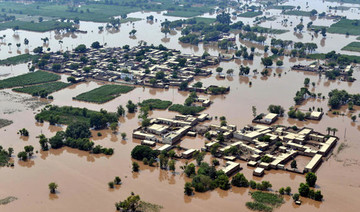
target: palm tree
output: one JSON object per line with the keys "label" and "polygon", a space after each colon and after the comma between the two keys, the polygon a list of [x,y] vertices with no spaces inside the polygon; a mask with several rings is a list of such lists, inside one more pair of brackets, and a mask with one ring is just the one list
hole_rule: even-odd
{"label": "palm tree", "polygon": [[234,71],[233,69],[228,69],[227,72],[228,75],[232,75]]}
{"label": "palm tree", "polygon": [[332,132],[332,128],[331,127],[327,127],[327,129],[326,129],[328,133],[329,136],[330,132],[331,130]]}
{"label": "palm tree", "polygon": [[8,43],[9,51],[11,51],[11,47],[12,43]]}
{"label": "palm tree", "polygon": [[336,128],[332,128],[333,135],[335,136],[335,133],[339,130]]}
{"label": "palm tree", "polygon": [[56,188],[57,190],[58,186],[55,182],[51,182],[48,186],[51,194],[52,192],[53,194],[56,193]]}
{"label": "palm tree", "polygon": [[17,43],[16,45],[18,49],[18,51],[21,45],[21,43]]}

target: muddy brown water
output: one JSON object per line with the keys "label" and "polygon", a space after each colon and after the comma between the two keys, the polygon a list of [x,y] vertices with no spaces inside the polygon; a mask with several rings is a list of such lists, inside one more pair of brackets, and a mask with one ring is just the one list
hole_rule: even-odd
{"label": "muddy brown water", "polygon": [[[97,136],[98,131],[94,131],[92,139],[96,144],[114,148],[115,152],[113,156],[93,155],[82,151],[66,148],[42,152],[36,136],[42,133],[48,137],[53,136],[58,130],[64,130],[67,126],[51,126],[46,122],[42,124],[35,122],[34,115],[41,106],[34,110],[29,107],[34,104],[47,104],[48,100],[30,99],[29,95],[12,92],[11,89],[0,90],[0,105],[1,118],[12,120],[14,124],[0,129],[0,143],[4,148],[13,147],[16,153],[20,151],[27,145],[33,145],[38,152],[27,162],[20,162],[14,156],[15,168],[0,167],[0,198],[15,196],[19,199],[7,205],[0,206],[0,211],[115,211],[114,203],[127,197],[132,192],[139,194],[144,201],[162,205],[165,211],[246,211],[245,202],[252,200],[248,193],[252,189],[242,188],[235,188],[225,191],[219,189],[204,193],[196,193],[193,197],[184,196],[183,191],[184,183],[191,180],[186,177],[179,168],[185,161],[180,159],[177,163],[176,174],[153,167],[145,166],[140,162],[140,173],[132,173],[130,151],[141,141],[131,139],[132,130],[139,126],[138,114],[128,114],[120,120],[119,132],[115,134],[108,130],[101,130],[102,136]],[[251,107],[256,105],[258,113],[265,112],[269,104],[280,104],[286,109],[294,104],[293,98],[302,85],[305,77],[316,83],[315,88],[310,84],[310,91],[326,95],[332,89],[345,89],[351,93],[360,93],[360,75],[357,67],[353,76],[359,80],[352,83],[328,80],[315,74],[289,70],[293,64],[308,64],[313,62],[284,57],[284,67],[270,67],[270,76],[264,77],[251,71],[249,76],[238,76],[238,69],[241,63],[259,71],[263,69],[258,55],[253,61],[237,60],[230,62],[224,62],[220,65],[225,71],[231,67],[235,70],[234,75],[222,79],[218,78],[216,73],[208,77],[197,77],[194,81],[202,81],[205,86],[213,84],[232,87],[229,94],[214,96],[199,95],[210,99],[214,102],[205,112],[213,116],[225,116],[229,124],[235,124],[240,128],[251,123],[252,116]],[[342,107],[345,116],[325,114],[321,121],[307,121],[301,122],[285,117],[278,120],[276,124],[304,126],[311,127],[326,134],[326,127],[335,127],[340,140],[329,160],[324,162],[317,171],[318,178],[317,185],[324,195],[324,201],[320,202],[304,199],[301,206],[295,205],[289,196],[285,196],[285,203],[274,211],[288,211],[296,209],[298,211],[357,211],[359,204],[356,197],[360,194],[359,188],[360,164],[358,136],[360,128],[359,121],[352,122],[346,107]],[[160,23],[149,24],[144,21],[134,23],[138,32],[135,39],[129,39],[128,33],[133,27],[129,24],[123,24],[119,33],[98,33],[97,26],[102,24],[85,22],[79,27],[90,32],[86,34],[79,34],[74,37],[65,34],[63,49],[70,48],[84,42],[89,45],[96,40],[107,42],[109,46],[120,46],[125,44],[136,45],[139,40],[144,40],[150,43],[158,44],[163,43],[170,48],[176,48],[185,53],[203,54],[204,49],[217,56],[219,50],[213,47],[200,45],[196,47],[179,43],[177,39],[181,34],[168,35],[166,40],[160,32]],[[109,102],[100,105],[73,100],[72,97],[100,86],[105,82],[92,81],[74,85],[54,93],[52,104],[63,106],[86,107],[93,110],[105,109],[114,112],[119,104],[124,106],[129,99],[135,102],[150,98],[156,98],[173,101],[173,103],[183,103],[189,93],[177,91],[176,87],[168,90],[140,87]],[[293,192],[297,191],[299,183],[305,181],[303,175],[281,171],[267,171],[263,178],[252,177],[253,168],[247,167],[245,162],[239,161],[243,168],[242,172],[246,177],[257,181],[268,180],[272,183],[274,191],[286,186],[291,186]],[[356,36],[333,35],[329,33],[324,46],[320,45],[321,37],[315,38],[313,42],[318,42],[319,52],[326,52],[333,49],[339,51],[343,45],[355,40]],[[28,36],[32,47],[42,44],[39,37],[50,36],[50,46],[54,51],[60,48],[53,32],[39,33],[19,31],[20,40]],[[27,72],[27,65],[1,67],[0,80]],[[180,145],[187,148],[200,148],[206,140],[198,136],[184,138]],[[303,111],[311,107],[321,107],[327,112],[327,100],[311,99],[299,106]],[[306,33],[300,38],[295,38],[292,31],[276,37],[310,42],[311,36]],[[171,118],[177,114],[173,112],[156,110],[150,113],[150,117],[164,117]],[[145,17],[151,14],[160,20],[173,20],[178,18],[162,16],[156,13],[142,13],[138,12],[129,16]],[[106,184],[116,176],[120,176],[124,184],[110,190]],[[47,185],[54,180],[59,186],[58,193],[50,195]],[[27,128],[30,133],[29,138],[22,138],[16,132],[22,128]],[[4,58],[14,54],[7,54],[7,46],[1,46],[0,57]],[[277,21],[263,23],[262,25],[283,28]],[[323,6],[322,1],[314,1],[313,7],[320,11]],[[298,165],[302,167],[309,158],[299,158]],[[345,143],[346,147],[338,154],[337,149],[340,143]],[[127,139],[121,139],[120,132],[127,132]],[[299,22],[299,17],[288,17],[295,23]],[[206,155],[205,161],[210,162],[213,157]],[[355,107],[354,114],[358,115],[360,107]],[[319,20],[319,25],[332,23]],[[253,19],[239,19],[247,23]],[[219,123],[219,120],[212,119],[211,123]],[[299,1],[289,3],[297,6]],[[3,33],[13,33],[10,29]],[[345,14],[357,13],[349,11]],[[309,20],[304,18],[305,23]]]}

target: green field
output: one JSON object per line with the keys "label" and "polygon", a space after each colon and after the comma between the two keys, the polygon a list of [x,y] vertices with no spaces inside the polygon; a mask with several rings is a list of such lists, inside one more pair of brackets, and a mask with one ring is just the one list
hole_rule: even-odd
{"label": "green field", "polygon": [[254,202],[247,202],[246,205],[249,209],[253,210],[264,211],[269,212],[273,210],[273,208],[278,207],[282,204],[284,203],[283,197],[280,197],[282,196],[276,194],[259,191],[254,191],[256,192],[251,192],[252,199],[254,199]]}
{"label": "green field", "polygon": [[160,109],[164,110],[168,108],[168,107],[173,104],[172,103],[171,101],[166,101],[158,99],[149,99],[142,101],[139,105],[140,107],[144,107],[149,106],[150,109]]}
{"label": "green field", "polygon": [[[144,1],[122,0],[114,0],[110,1],[88,1],[80,7],[70,7],[67,3],[51,2],[42,2],[38,1],[26,4],[4,1],[6,2],[0,2],[0,9],[4,9],[7,11],[11,10],[11,13],[20,14],[24,14],[32,16],[54,17],[59,18],[73,19],[78,18],[83,21],[108,22],[110,17],[119,16],[143,10],[152,11],[160,11],[169,10],[168,15],[179,15],[185,17],[197,16],[209,11],[214,5],[197,6],[184,8],[181,4],[189,2],[181,1],[179,4],[169,0],[159,0],[151,2]],[[161,4],[157,4],[158,1]]]}
{"label": "green field", "polygon": [[7,59],[0,60],[0,65],[14,65],[22,63],[25,63],[41,57],[37,55],[26,54],[22,54],[20,55],[19,55],[7,58]]}
{"label": "green field", "polygon": [[32,94],[32,95],[37,94],[43,91],[44,91],[48,94],[50,94],[54,92],[62,89],[72,84],[68,83],[67,83],[56,81],[58,82],[53,82],[37,85],[20,88],[17,88],[13,89],[13,91],[25,93]]}
{"label": "green field", "polygon": [[169,111],[175,111],[181,113],[183,115],[194,115],[206,109],[204,108],[206,107],[198,106],[186,106],[179,104],[174,104],[170,106]]}
{"label": "green field", "polygon": [[37,32],[44,32],[53,30],[58,29],[70,28],[72,25],[72,23],[63,22],[55,21],[44,21],[40,23],[36,22],[31,22],[15,20],[16,21],[12,21],[0,23],[0,30],[4,30],[9,28],[13,28],[17,26],[18,26],[20,30],[34,31]]}
{"label": "green field", "polygon": [[242,13],[237,15],[239,17],[243,17],[250,18],[258,16],[264,14],[260,11],[254,12],[247,11],[249,12]]}
{"label": "green field", "polygon": [[356,52],[360,52],[360,42],[351,42],[351,43],[342,48],[341,50],[352,51]]}
{"label": "green field", "polygon": [[290,10],[295,9],[295,6],[289,5],[273,5],[275,6],[270,6],[269,9],[286,10]]}
{"label": "green field", "polygon": [[203,23],[207,24],[211,24],[215,22],[216,20],[215,18],[211,18],[197,17],[192,18],[195,19],[197,23],[203,22]]}
{"label": "green field", "polygon": [[11,88],[20,86],[31,85],[49,82],[54,81],[60,80],[60,76],[55,74],[42,71],[37,71],[35,72],[29,73],[6,79],[2,80],[0,80],[0,89],[7,88]]}
{"label": "green field", "polygon": [[[50,108],[42,110],[42,111],[34,117],[38,120],[50,121],[49,120],[53,117],[59,117],[59,119],[57,123],[68,125],[73,123],[84,122],[90,125],[90,122],[91,116],[96,115],[101,115],[101,112],[94,111],[86,109],[72,107],[70,106],[65,106],[61,107],[55,106],[51,106]],[[117,115],[114,113],[106,113],[108,114],[115,117]],[[86,111],[86,113],[83,112]]]}
{"label": "green field", "polygon": [[97,103],[99,104],[107,102],[119,96],[119,95],[123,93],[127,93],[134,89],[134,87],[122,85],[103,85],[103,86],[81,94],[75,97],[74,98],[74,99],[82,101]]}
{"label": "green field", "polygon": [[302,16],[311,16],[311,13],[306,11],[292,10],[290,11],[285,11],[284,14],[287,15]]}
{"label": "green field", "polygon": [[332,33],[342,34],[346,34],[348,33],[351,35],[360,35],[360,20],[352,20],[346,19],[342,19],[338,22],[333,24],[328,28],[327,32]]}
{"label": "green field", "polygon": [[251,26],[252,32],[268,33],[275,34],[282,34],[290,31],[288,30],[278,29],[274,29],[258,26],[253,26],[252,28]]}

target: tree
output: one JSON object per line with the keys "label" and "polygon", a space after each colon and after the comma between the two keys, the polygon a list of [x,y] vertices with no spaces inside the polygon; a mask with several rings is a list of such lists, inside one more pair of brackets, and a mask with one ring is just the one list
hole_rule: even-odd
{"label": "tree", "polygon": [[282,60],[278,60],[276,63],[277,66],[282,66],[283,65],[283,61]]}
{"label": "tree", "polygon": [[264,57],[266,58],[261,58],[262,63],[267,69],[267,67],[272,65],[273,63],[272,59],[268,57]]}
{"label": "tree", "polygon": [[249,182],[243,174],[238,173],[232,178],[231,185],[239,187],[247,187],[249,186]]}
{"label": "tree", "polygon": [[21,136],[23,136],[28,137],[29,135],[29,133],[27,129],[23,128],[24,129],[20,129],[19,132]]}
{"label": "tree", "polygon": [[130,37],[131,36],[134,36],[136,34],[137,30],[133,29],[129,32]]}
{"label": "tree", "polygon": [[170,29],[167,27],[163,27],[165,28],[161,28],[161,32],[165,34],[165,38],[166,37],[168,36],[166,35],[170,33]]}
{"label": "tree", "polygon": [[193,190],[192,185],[190,182],[186,182],[188,183],[185,183],[184,189],[184,193],[189,196],[191,196],[193,194]]}
{"label": "tree", "polygon": [[140,205],[140,196],[138,195],[131,194],[131,196],[130,196],[125,200],[115,204],[117,210],[118,209],[122,209],[122,211],[137,211],[137,209]]}
{"label": "tree", "polygon": [[292,198],[293,198],[294,201],[298,201],[300,196],[299,193],[295,193]]}
{"label": "tree", "polygon": [[335,136],[335,133],[339,130],[336,128],[332,128],[333,135]]}
{"label": "tree", "polygon": [[308,86],[310,82],[310,79],[309,78],[305,78],[304,81],[304,86]]}
{"label": "tree", "polygon": [[117,113],[120,117],[121,116],[125,115],[125,110],[121,104],[120,107],[119,105],[117,109]]}
{"label": "tree", "polygon": [[331,127],[327,127],[326,131],[327,129],[327,132],[328,136],[330,133],[331,130],[332,132],[332,128]]}
{"label": "tree", "polygon": [[296,169],[297,168],[297,164],[296,160],[293,160],[291,163],[291,168]]}
{"label": "tree", "polygon": [[189,176],[195,175],[196,171],[195,173],[195,165],[192,163],[188,165],[185,167],[184,173],[185,173],[187,177],[191,177]]}
{"label": "tree", "polygon": [[254,106],[252,106],[252,111],[254,119],[257,115],[256,108],[255,106]]}
{"label": "tree", "polygon": [[310,187],[314,187],[316,182],[317,178],[316,174],[312,172],[310,172],[306,174],[306,181],[307,183]]}
{"label": "tree", "polygon": [[85,138],[89,138],[91,135],[91,133],[89,129],[89,125],[87,123],[81,122],[77,122],[79,123],[73,123],[68,126],[65,132],[66,136],[66,137],[75,138],[73,139]]}
{"label": "tree", "polygon": [[357,115],[353,115],[351,118],[353,122],[355,122],[357,117],[355,116]]}
{"label": "tree", "polygon": [[17,157],[21,160],[26,161],[28,158],[28,156],[26,152],[24,151],[22,151],[18,153]]}
{"label": "tree", "polygon": [[285,189],[285,193],[288,195],[292,194],[291,193],[291,187],[287,186]]}
{"label": "tree", "polygon": [[126,106],[128,110],[129,113],[134,113],[137,107],[131,100],[129,100]]}
{"label": "tree", "polygon": [[114,183],[118,185],[121,184],[121,178],[118,176],[116,176],[114,180]]}
{"label": "tree", "polygon": [[316,191],[314,194],[314,198],[313,199],[317,201],[322,201],[323,197],[323,195],[322,195],[320,190]]}
{"label": "tree", "polygon": [[110,129],[115,133],[117,129],[118,125],[116,122],[114,122],[110,124]]}
{"label": "tree", "polygon": [[300,183],[300,186],[298,190],[300,195],[300,196],[307,197],[308,197],[310,190],[309,185],[302,183]]}
{"label": "tree", "polygon": [[132,164],[132,168],[133,172],[139,172],[139,164],[137,162],[133,162]]}
{"label": "tree", "polygon": [[175,175],[176,166],[175,165],[176,161],[174,160],[170,160],[169,165],[169,169],[171,172],[172,170]]}
{"label": "tree", "polygon": [[97,49],[102,47],[98,41],[96,41],[92,43],[91,46],[92,48]]}
{"label": "tree", "polygon": [[229,25],[231,22],[231,17],[229,13],[222,12],[222,13],[217,15],[216,17],[216,21],[222,24],[224,24]]}
{"label": "tree", "polygon": [[75,48],[75,52],[78,53],[85,53],[86,51],[86,45],[82,44],[79,45]]}
{"label": "tree", "polygon": [[221,67],[217,67],[216,70],[216,71],[219,75],[223,70],[223,68]]}
{"label": "tree", "polygon": [[285,190],[282,186],[279,190],[279,192],[282,196],[283,195],[285,194]]}
{"label": "tree", "polygon": [[121,136],[123,140],[125,140],[127,135],[126,134],[124,131],[122,134],[121,132]]}
{"label": "tree", "polygon": [[51,182],[48,186],[51,194],[52,192],[53,194],[56,193],[56,188],[57,190],[58,186],[55,182]]}
{"label": "tree", "polygon": [[230,187],[229,179],[227,175],[224,173],[219,176],[218,177],[216,180],[217,185],[221,188],[220,189],[224,190],[228,190]]}
{"label": "tree", "polygon": [[108,182],[108,184],[109,188],[113,189],[114,187],[114,183],[115,182],[112,181]]}

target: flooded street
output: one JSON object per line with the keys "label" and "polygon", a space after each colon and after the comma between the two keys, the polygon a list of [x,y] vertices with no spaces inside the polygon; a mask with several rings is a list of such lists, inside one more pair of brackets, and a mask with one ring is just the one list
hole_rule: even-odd
{"label": "flooded street", "polygon": [[[120,118],[118,131],[115,135],[111,130],[93,131],[91,140],[105,147],[115,148],[113,156],[96,155],[66,147],[41,151],[37,136],[41,134],[50,137],[60,130],[65,130],[67,126],[50,126],[48,122],[41,124],[36,122],[34,116],[46,103],[62,106],[85,107],[91,110],[104,109],[114,113],[119,105],[125,106],[129,99],[137,103],[146,99],[155,98],[183,104],[189,93],[178,91],[175,86],[167,90],[139,86],[132,91],[104,104],[87,103],[71,99],[79,94],[101,86],[105,82],[97,81],[90,81],[73,85],[52,94],[55,100],[45,100],[14,92],[9,89],[0,90],[0,118],[11,120],[13,124],[0,129],[0,143],[4,148],[13,147],[16,154],[27,145],[33,145],[38,152],[27,162],[20,161],[14,157],[15,167],[0,167],[0,199],[9,196],[14,196],[19,199],[9,204],[0,206],[0,210],[5,212],[22,211],[34,212],[43,211],[115,211],[114,203],[124,199],[132,192],[140,195],[142,200],[163,206],[165,211],[247,211],[245,204],[252,197],[247,193],[253,189],[234,187],[227,191],[219,189],[190,196],[184,195],[184,183],[192,180],[185,176],[180,167],[186,161],[178,160],[175,173],[144,165],[140,162],[140,173],[132,173],[130,151],[141,142],[131,138],[132,131],[140,125],[139,113],[126,115]],[[225,72],[231,68],[235,70],[233,75],[220,79],[212,66],[213,74],[208,77],[196,77],[192,84],[199,80],[205,85],[231,86],[229,94],[212,96],[202,94],[198,96],[209,98],[214,103],[204,111],[214,117],[225,116],[228,123],[237,125],[238,129],[250,124],[253,118],[251,107],[256,106],[258,113],[265,112],[270,104],[281,105],[287,111],[289,107],[293,106],[295,93],[304,85],[304,78],[310,78],[310,82],[315,82],[315,87],[310,84],[309,91],[327,96],[332,89],[344,89],[353,94],[360,92],[360,69],[356,67],[353,75],[357,80],[351,83],[338,80],[330,80],[316,74],[289,70],[295,64],[309,64],[314,61],[287,57],[281,58],[285,62],[282,67],[269,67],[270,74],[266,78],[251,71],[257,69],[260,73],[264,68],[260,62],[262,56],[255,56],[254,61],[238,60],[219,63]],[[360,194],[360,144],[359,139],[360,121],[352,122],[346,107],[340,109],[345,115],[333,115],[328,111],[327,100],[311,99],[304,102],[299,108],[307,111],[309,107],[323,108],[325,113],[321,121],[299,121],[285,117],[279,119],[275,124],[301,127],[305,126],[326,134],[326,127],[338,128],[337,135],[340,139],[331,157],[320,166],[316,173],[318,177],[317,186],[324,196],[324,202],[319,202],[304,198],[301,206],[296,205],[289,196],[284,196],[285,203],[275,211],[353,211],[358,211],[360,204],[356,199]],[[119,32],[98,32],[98,26],[106,24],[81,21],[80,28],[89,32],[85,34],[67,35],[59,36],[52,32],[40,33],[21,31],[14,37],[11,29],[0,32],[7,35],[7,42],[22,42],[25,37],[30,40],[30,49],[43,44],[40,38],[50,37],[49,47],[53,51],[71,49],[83,43],[89,46],[96,40],[110,47],[127,45],[136,46],[140,40],[156,45],[162,44],[169,48],[179,49],[183,53],[201,55],[206,50],[212,55],[218,55],[219,50],[210,46],[192,46],[179,43],[180,30],[166,37],[160,31],[160,21],[180,19],[151,12],[138,12],[127,16],[144,18],[133,25],[137,31],[135,39],[129,37],[129,31],[134,28],[130,23],[122,24]],[[348,54],[358,54],[339,50],[345,45],[356,40],[356,36],[329,34],[324,40],[321,35],[313,40],[308,32],[303,32],[301,37],[294,36],[293,26],[283,27],[280,22],[283,18],[282,14],[274,21],[266,21],[260,26],[291,30],[275,38],[306,42],[315,42],[318,46],[317,52],[325,53],[332,50]],[[247,179],[258,181],[267,180],[271,182],[273,191],[277,191],[282,187],[291,186],[293,193],[297,192],[299,184],[306,181],[303,175],[278,170],[267,171],[263,178],[252,176],[253,168],[247,166],[245,161],[238,161]],[[14,66],[0,66],[0,80],[29,72],[26,63]],[[188,148],[202,148],[206,139],[198,135],[197,137],[185,137],[179,145]],[[327,11],[326,5],[340,5],[317,0],[309,3],[310,7],[316,9],[320,12]],[[158,117],[173,118],[177,113],[168,111],[156,110],[150,112],[150,117]],[[8,46],[1,45],[0,58],[5,58],[17,55],[16,47],[12,47],[12,54],[8,53]],[[359,17],[359,8],[336,13],[350,17]],[[118,175],[124,183],[109,190],[107,183],[113,180]],[[239,76],[239,65],[248,65],[251,69],[249,76]],[[56,182],[59,186],[58,193],[49,195],[48,182]],[[313,20],[314,25],[328,26],[333,23],[329,20]],[[25,127],[31,135],[27,138],[21,137],[17,132]],[[289,1],[286,5],[300,5],[305,8],[305,1]],[[151,24],[145,20],[148,15],[154,15],[158,21]],[[306,165],[308,158],[299,158],[298,164],[301,168]],[[301,20],[295,16],[285,16],[296,25]],[[252,25],[252,19],[238,18],[236,19]],[[278,16],[281,10],[270,10],[270,14]],[[345,143],[345,148],[338,153],[338,145]],[[353,114],[358,116],[360,107],[355,107]],[[213,159],[209,153],[205,158],[208,163]],[[120,133],[127,133],[127,139],[123,140]],[[220,120],[213,119],[210,123],[220,124]],[[309,17],[304,17],[304,24],[309,21]],[[66,80],[67,75],[62,75],[62,81]],[[254,51],[263,54],[263,49]],[[62,47],[57,41],[63,40]],[[271,43],[269,36],[266,43]],[[20,53],[24,53],[23,45]],[[103,136],[97,136],[99,131]],[[236,43],[240,45],[238,37]]]}

